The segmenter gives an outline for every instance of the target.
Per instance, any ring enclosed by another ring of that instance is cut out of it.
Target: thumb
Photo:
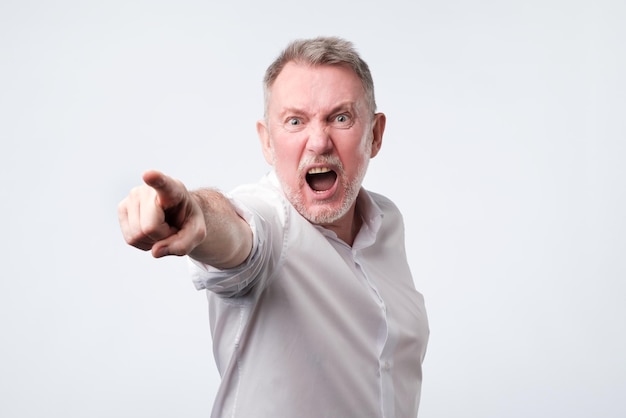
[[[180,182],[156,170],[148,170],[142,176],[145,183],[156,191],[156,204],[164,210],[174,207],[184,200],[186,189]]]

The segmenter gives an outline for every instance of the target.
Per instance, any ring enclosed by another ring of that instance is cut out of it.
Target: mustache
[[[308,167],[312,165],[325,165],[331,167],[335,167],[339,173],[343,173],[343,165],[341,161],[337,156],[333,155],[320,155],[318,156],[309,156],[300,161],[298,168],[299,171],[304,171]]]

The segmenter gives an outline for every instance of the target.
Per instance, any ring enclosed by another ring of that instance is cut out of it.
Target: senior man
[[[195,287],[207,290],[215,359],[222,379],[213,408],[213,417],[272,418],[416,417],[420,398],[423,363],[429,332],[423,297],[415,288],[405,253],[403,218],[391,200],[361,187],[370,160],[380,152],[386,120],[385,114],[377,112],[372,78],[368,67],[350,43],[335,36],[293,41],[268,68],[264,77],[265,115],[256,125],[264,157],[273,168],[258,182],[238,187],[227,195],[212,189],[188,191],[182,183],[154,170],[143,174],[145,184],[134,189],[119,205],[120,226],[127,242],[156,256],[189,255]]]

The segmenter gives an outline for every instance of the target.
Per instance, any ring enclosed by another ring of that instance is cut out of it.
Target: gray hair
[[[306,64],[313,66],[320,65],[328,65],[345,66],[353,71],[361,80],[372,116],[376,110],[373,80],[368,65],[359,55],[351,42],[337,37],[319,37],[311,39],[302,39],[291,42],[267,69],[264,78],[265,117],[267,113],[271,88],[276,79],[287,63],[292,62]]]

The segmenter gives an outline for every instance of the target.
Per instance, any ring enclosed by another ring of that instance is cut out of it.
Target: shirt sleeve
[[[251,229],[253,236],[253,244],[251,252],[247,259],[239,266],[229,269],[219,269],[189,258],[190,271],[193,284],[199,290],[207,290],[227,298],[247,295],[252,288],[264,287],[275,270],[281,257],[285,230],[284,212],[278,207],[257,195],[232,197],[229,194],[228,198],[238,214],[247,222]]]

